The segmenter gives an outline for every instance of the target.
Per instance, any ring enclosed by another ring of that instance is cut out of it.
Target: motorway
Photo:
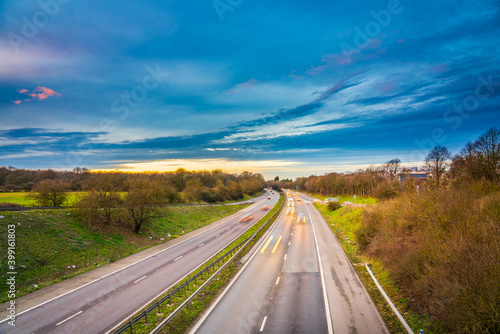
[[[321,215],[313,205],[311,197],[300,195],[301,201],[294,201],[294,213],[281,215],[270,231],[254,249],[252,254],[245,262],[239,273],[192,329],[190,334],[218,333],[389,333],[379,314],[334,235]]]
[[[278,201],[280,195],[267,193],[256,199],[256,203],[218,222],[212,224],[213,228],[208,229],[170,247],[149,255],[116,271],[112,272],[31,308],[17,315],[15,327],[10,326],[5,320],[0,323],[0,333],[104,333],[109,332],[115,327],[176,283],[230,243],[269,211],[259,210],[263,205],[268,205],[270,210]],[[239,220],[255,212],[254,217],[244,222]],[[17,304],[23,303],[18,299]]]

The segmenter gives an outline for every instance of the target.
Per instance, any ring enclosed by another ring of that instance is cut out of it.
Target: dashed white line
[[[198,246],[198,247],[202,247],[205,243],[203,243]]]
[[[181,256],[177,257],[179,258],[174,259],[174,262],[180,259],[181,258],[183,257]]]
[[[55,325],[57,326],[67,321],[83,312],[84,311],[79,311],[79,312],[75,314],[60,322]]]
[[[291,236],[293,236],[293,232],[292,231]]]
[[[280,277],[278,277],[276,283],[276,285],[279,284]]]
[[[290,247],[291,242],[290,240],[288,244]]]
[[[148,276],[146,275],[142,277],[135,281],[133,282],[136,283],[142,280]]]
[[[260,328],[260,331],[261,333],[264,329],[267,318],[267,316],[265,316],[263,320],[262,324]]]
[[[216,238],[220,236],[220,234],[218,234],[215,236]]]
[[[286,262],[287,254],[285,254],[284,258],[284,262],[285,260]]]

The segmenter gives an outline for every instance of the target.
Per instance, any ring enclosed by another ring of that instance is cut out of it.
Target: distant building
[[[404,181],[408,179],[420,179],[425,180],[429,178],[430,174],[430,172],[423,170],[419,170],[419,168],[417,167],[411,167],[407,170],[399,173],[399,181],[403,182]]]

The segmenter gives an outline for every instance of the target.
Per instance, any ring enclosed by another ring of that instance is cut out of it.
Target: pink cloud
[[[19,93],[24,94],[30,97],[30,98],[24,100],[24,101],[37,100],[41,101],[53,96],[60,96],[62,95],[58,93],[52,89],[46,87],[38,86],[31,92],[30,92],[26,89],[22,89],[18,91]],[[20,105],[22,101],[21,100],[17,100],[13,102],[19,105]]]

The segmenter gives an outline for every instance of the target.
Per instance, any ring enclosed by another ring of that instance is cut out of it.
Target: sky
[[[171,171],[181,167],[191,170],[220,168],[229,172],[249,171],[262,173],[266,178],[320,175],[329,172],[352,171],[398,158],[408,166],[420,163],[435,145],[445,146],[454,154],[489,128],[500,124],[500,7],[497,0],[383,1],[364,0],[352,1],[237,0],[145,1],[7,0],[0,3],[0,166],[34,169],[48,168],[70,170],[78,166],[92,169],[134,171]]]

